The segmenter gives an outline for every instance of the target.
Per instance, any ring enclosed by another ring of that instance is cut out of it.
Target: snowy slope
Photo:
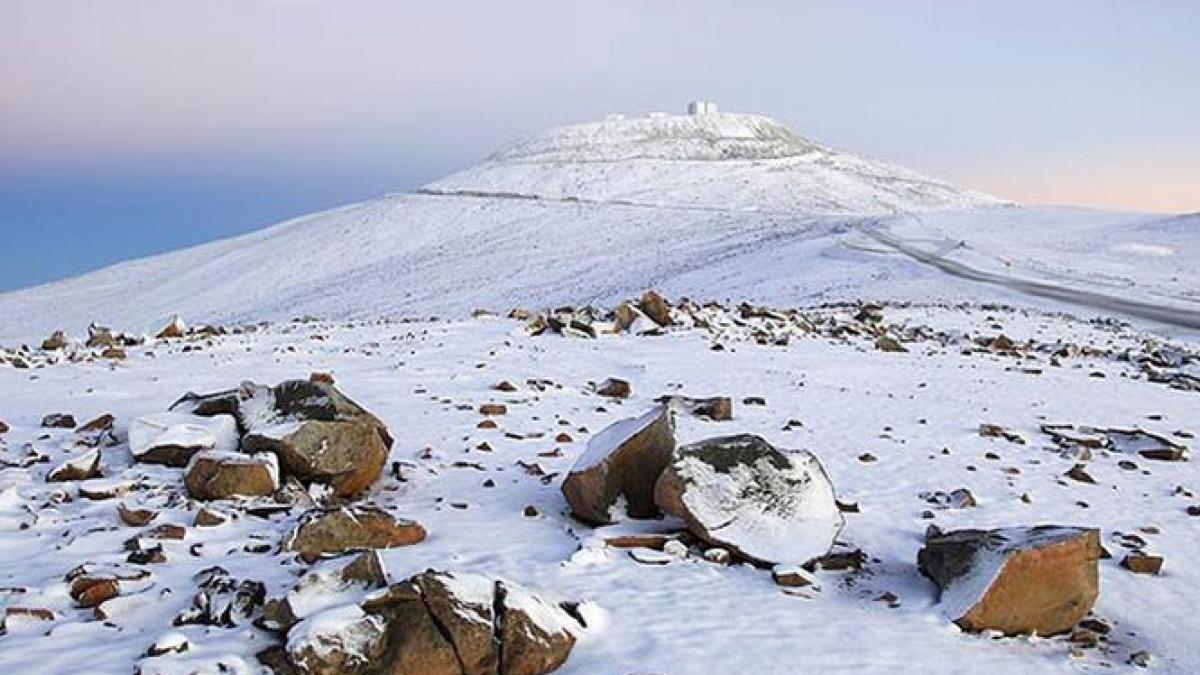
[[[0,295],[0,344],[37,340],[62,327],[77,337],[92,320],[134,332],[176,312],[190,322],[248,322],[313,315],[335,318],[464,315],[472,309],[607,302],[656,286],[672,295],[758,300],[782,305],[853,299],[1025,300],[1028,289],[952,273],[898,250],[897,241],[956,263],[1074,290],[1035,301],[1060,307],[1073,300],[1121,312],[1078,291],[1127,296],[1173,313],[1194,312],[1200,269],[1188,262],[1200,247],[1196,216],[1178,218],[1074,209],[1028,209],[1008,205],[887,165],[817,146],[765,118],[743,114],[622,120],[567,127],[513,145],[477,167],[449,177],[413,194],[396,194],[296,219],[244,236],[110,267],[81,277]]]

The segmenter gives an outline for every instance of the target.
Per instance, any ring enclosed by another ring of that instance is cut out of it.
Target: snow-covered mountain
[[[1077,299],[1114,309],[1111,299],[1131,299],[1153,316],[1178,313],[1196,325],[1200,275],[1185,253],[1200,244],[1194,215],[1175,218],[1077,209],[1025,209],[884,163],[821,146],[762,116],[708,112],[692,115],[658,115],[569,126],[514,143],[480,164],[411,193],[394,194],[291,220],[251,234],[109,267],[80,277],[0,295],[0,343],[35,340],[60,327],[78,336],[92,320],[134,332],[176,312],[191,322],[245,322],[313,315],[335,318],[464,314],[473,309],[614,301],[653,286],[675,296],[755,300],[782,305],[844,299],[1014,300],[1039,292],[1025,281],[1052,286],[1041,296],[1056,304]]]

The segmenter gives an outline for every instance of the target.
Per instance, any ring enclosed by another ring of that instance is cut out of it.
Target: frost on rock
[[[221,414],[207,417],[177,412],[169,412],[140,417],[133,420],[129,427],[129,441],[130,449],[136,461],[179,467],[185,466],[195,453],[205,450],[232,452],[237,450],[239,442],[238,430],[235,419],[230,415]]]
[[[712,545],[728,547],[745,557],[758,562],[800,564],[827,553],[845,521],[836,504],[833,486],[817,458],[809,452],[777,449],[760,437],[752,435],[737,435],[709,439],[681,447],[658,481],[655,494],[658,505],[665,511],[683,519],[694,534]]]
[[[673,417],[667,406],[656,406],[646,414],[614,423],[594,436],[562,485],[562,490],[576,517],[589,524],[603,525],[611,522],[611,508],[620,496],[626,497],[628,514],[635,518],[650,518],[660,514],[654,500],[655,481],[669,461],[675,446]]]
[[[1008,635],[1033,633],[1048,635],[1068,631],[1090,610],[1099,594],[1098,560],[1100,555],[1099,535],[1096,529],[1053,526],[1040,526],[1029,528],[1008,528],[993,530],[962,530],[944,533],[934,528],[927,534],[925,546],[917,555],[920,571],[937,584],[943,612],[964,629],[971,631],[996,630]]]

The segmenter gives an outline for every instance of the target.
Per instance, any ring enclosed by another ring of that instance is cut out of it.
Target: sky
[[[293,216],[416,186],[474,163],[514,137],[615,112],[679,110],[694,97],[716,100],[723,109],[764,113],[821,142],[895,162],[953,182],[1022,202],[1079,204],[1170,212],[1200,211],[1200,3],[1193,0],[842,0],[838,2],[666,0],[437,0],[432,2],[345,0],[1,0],[0,5],[0,291],[85,272],[112,263],[257,229]]]

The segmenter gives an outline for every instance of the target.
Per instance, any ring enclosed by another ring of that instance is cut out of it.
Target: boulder
[[[117,345],[117,340],[110,329],[93,323],[88,326],[88,339],[85,345],[90,348],[101,347],[112,347]]]
[[[552,605],[521,587],[500,582],[496,585],[500,609],[498,632],[501,648],[502,675],[538,675],[555,671],[565,663],[576,641],[573,632],[580,624],[560,606]]]
[[[355,550],[399,547],[419,543],[425,539],[426,531],[418,522],[396,518],[377,508],[366,506],[355,506],[312,512],[306,516],[288,536],[285,541],[285,549],[298,552],[305,561],[312,562],[326,555],[337,555]]]
[[[336,496],[349,497],[364,491],[381,475],[393,440],[382,422],[347,398],[328,382],[292,380],[272,388],[257,386],[247,388],[248,395],[239,402],[238,415],[246,434],[243,438],[243,450],[251,452],[271,451],[277,454],[285,473],[305,483],[329,484]]]
[[[179,467],[185,467],[194,454],[203,451],[216,451],[230,453],[238,449],[239,439],[236,421],[231,415],[222,414],[206,417],[176,412],[169,412],[140,417],[133,420],[129,427],[129,446],[134,459],[139,462]]]
[[[608,378],[597,387],[596,391],[599,395],[612,398],[624,399],[629,398],[632,392],[631,384],[626,380],[615,378]]]
[[[563,483],[562,491],[577,518],[594,526],[611,523],[610,509],[620,496],[626,497],[628,515],[635,518],[652,518],[660,514],[654,499],[655,482],[670,460],[675,447],[674,422],[671,411],[666,406],[657,406],[640,417],[627,419],[615,423],[595,434]]]
[[[644,294],[641,299],[638,306],[643,314],[660,326],[665,327],[673,324],[670,312],[670,307],[664,298],[656,292],[652,290],[648,290]]]
[[[63,349],[69,346],[70,342],[63,330],[57,330],[43,341],[41,347],[45,351],[51,351]]]
[[[289,632],[286,647],[288,661],[302,675],[354,675],[386,671],[375,667],[383,661],[387,642],[384,622],[379,616],[367,614],[357,605],[343,605],[319,613],[301,622]],[[397,673],[408,671],[392,670]]]
[[[1101,554],[1098,529],[1039,525],[1031,528],[1016,527],[993,530],[961,530],[944,533],[932,527],[918,556],[919,570],[936,584],[945,614],[967,631],[995,630],[1007,635],[1030,634],[1050,635],[1069,631],[1090,610],[1099,594],[1098,560]]]
[[[210,500],[272,495],[279,486],[279,467],[275,456],[269,453],[247,454],[208,450],[195,454],[186,467],[184,478],[188,493],[195,499]]]
[[[782,563],[801,564],[827,553],[844,523],[831,482],[817,458],[809,452],[777,449],[761,437],[743,434],[709,439],[679,448],[658,480],[655,491],[656,504],[663,510],[684,520],[693,534],[711,545],[729,548],[747,559],[768,564]]]
[[[47,476],[46,481],[51,482],[83,481],[101,476],[101,454],[99,449],[92,449],[78,456],[68,459],[50,471]]]
[[[187,326],[178,315],[173,315],[168,320],[155,330],[154,335],[155,339],[174,339],[183,338],[186,334]]]

